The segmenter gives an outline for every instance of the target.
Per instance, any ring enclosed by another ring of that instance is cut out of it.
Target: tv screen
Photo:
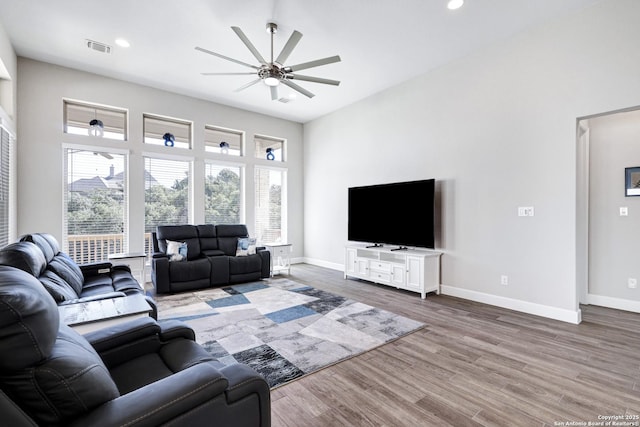
[[[376,244],[385,244],[411,247],[434,248],[434,205],[435,179],[356,187],[348,188],[348,240]]]

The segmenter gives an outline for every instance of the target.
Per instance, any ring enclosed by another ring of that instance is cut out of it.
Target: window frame
[[[66,98],[63,98],[63,133],[70,135],[77,135],[91,137],[95,137],[90,134],[88,125],[86,136],[79,132],[69,132],[69,106],[75,106],[94,110],[94,115],[96,119],[101,119],[104,125],[106,123],[105,131],[108,131],[109,121],[103,116],[98,117],[98,112],[101,111],[104,113],[115,113],[122,114],[123,118],[122,138],[117,138],[106,136],[99,137],[110,140],[125,142],[129,140],[129,114],[128,109],[114,106],[89,102]],[[81,129],[85,128],[79,127]]]
[[[145,146],[152,146],[163,147],[166,149],[192,150],[194,142],[194,122],[191,120],[182,119],[150,113],[142,113],[142,141]],[[147,119],[162,122],[166,122],[169,126],[174,125],[183,125],[188,127],[186,140],[179,140],[182,138],[175,133],[175,129],[172,133],[170,128],[164,131],[163,135],[168,132],[173,134],[175,138],[174,146],[167,146],[161,136],[157,138],[151,136],[147,136]],[[147,137],[152,141],[159,141],[157,142],[148,142]]]

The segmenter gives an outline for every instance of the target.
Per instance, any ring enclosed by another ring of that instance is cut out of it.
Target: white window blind
[[[67,252],[77,263],[85,263],[106,260],[109,254],[127,252],[128,248],[128,217],[127,155],[122,154],[73,148],[65,148],[64,168],[65,172],[64,205],[64,244]]]
[[[241,167],[237,166],[220,165],[209,163],[205,163],[205,222],[209,224],[236,224],[241,223]]]
[[[102,136],[105,138],[117,140],[127,140],[127,111],[121,108],[64,100],[64,129],[65,133],[82,135],[90,135],[90,123],[93,119],[102,121],[104,132]]]
[[[157,225],[175,225],[188,224],[190,219],[189,210],[190,203],[189,198],[191,181],[190,161],[173,160],[145,157],[145,232],[150,233],[156,231]],[[147,253],[151,253],[153,248],[146,248]]]
[[[172,134],[174,138],[172,147],[190,149],[192,136],[192,122],[183,120],[168,118],[146,114],[144,114],[143,118],[144,138],[144,142],[148,144],[168,146],[163,136],[167,133]]]
[[[255,168],[255,222],[256,237],[259,242],[265,243],[286,242],[286,221],[283,220],[286,209],[284,186],[286,183],[286,171],[259,167]]]
[[[244,133],[240,131],[207,125],[205,128],[205,151],[210,152],[225,154],[232,156],[242,156],[243,137]],[[226,143],[226,148],[220,145],[224,143]]]
[[[0,126],[0,247],[3,247],[9,243],[10,225],[9,211],[10,199],[10,180],[11,154],[14,137],[5,129]]]

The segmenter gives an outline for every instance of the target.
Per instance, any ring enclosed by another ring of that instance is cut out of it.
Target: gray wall
[[[253,165],[287,166],[288,170],[288,237],[294,248],[293,256],[301,257],[303,245],[302,219],[302,125],[189,97],[19,57],[18,70],[20,76],[18,88],[19,143],[18,156],[18,233],[42,231],[50,232],[61,240],[63,221],[63,143],[126,149],[130,151],[130,233],[133,238],[129,250],[138,251],[143,249],[144,216],[143,153],[149,153],[191,156],[197,157],[194,175],[204,177],[203,157],[216,157],[204,151],[204,124],[222,126],[245,131],[247,151],[246,163],[247,225],[253,232]],[[129,112],[129,142],[120,142],[63,133],[63,98],[67,98],[127,108]],[[142,141],[142,113],[151,113],[194,121],[194,150],[169,149],[165,147],[145,145]],[[253,159],[253,137],[255,133],[286,138],[288,146],[286,164],[275,164],[263,159]],[[196,195],[203,194],[203,180],[194,179]],[[204,223],[202,214],[194,216],[194,223]],[[204,206],[196,197],[196,205]]]
[[[576,289],[576,118],[640,104],[640,61],[636,42],[640,37],[640,2],[633,0],[607,0],[580,13],[531,30],[491,48],[424,75],[305,125],[305,255],[310,262],[342,269],[344,262],[343,247],[347,238],[347,188],[351,186],[425,178],[437,178],[440,222],[438,248],[444,251],[441,279],[445,293],[574,322],[580,320]],[[535,217],[522,218],[517,216],[517,206],[534,206]],[[509,286],[500,286],[500,275],[509,275]],[[393,221],[402,221],[402,211],[397,216],[381,226],[393,226]]]
[[[640,309],[640,287],[633,289],[628,288],[628,278],[634,278],[640,282],[640,269],[638,243],[640,239],[640,197],[625,197],[624,188],[624,168],[640,166],[640,111],[631,111],[608,115],[588,120],[590,133],[589,144],[590,157],[589,174],[590,178],[589,209],[589,296],[590,302],[621,305],[626,304],[631,306],[630,301],[636,301],[635,307]],[[628,216],[619,216],[620,207],[628,207]]]

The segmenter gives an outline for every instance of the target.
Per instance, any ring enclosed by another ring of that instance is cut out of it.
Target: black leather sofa
[[[238,239],[248,237],[247,227],[242,224],[198,225],[158,226],[156,232],[152,233],[154,252],[152,260],[152,281],[157,293],[172,293],[268,278],[270,274],[270,253],[264,248],[256,248],[256,254],[244,256],[236,256]],[[187,259],[182,261],[171,261],[167,251],[167,241],[187,243]]]
[[[240,364],[224,367],[212,359],[208,352],[194,341],[194,331],[177,321],[157,322],[149,317],[134,320],[87,334],[83,336],[59,321],[58,307],[51,296],[34,276],[14,267],[0,266],[0,424],[15,427],[29,426],[68,427],[156,426],[160,425],[258,427],[270,427],[270,392],[266,380],[247,366]]]
[[[115,266],[109,262],[100,262],[82,265],[78,265],[65,253],[60,251],[60,247],[56,239],[48,233],[34,233],[22,236],[19,242],[10,244],[0,249],[0,265],[12,266],[27,272],[37,278],[54,299],[58,305],[63,305],[102,299],[123,297],[134,294],[144,294],[144,290],[132,275],[130,269],[126,266]],[[150,296],[145,296],[152,309],[152,316],[157,319],[157,310],[155,302]]]

